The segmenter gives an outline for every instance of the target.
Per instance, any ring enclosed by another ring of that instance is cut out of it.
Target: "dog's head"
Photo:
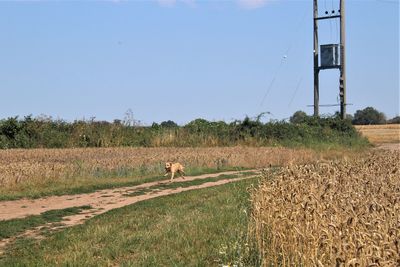
[[[172,163],[171,162],[167,162],[166,164],[165,162],[165,169],[170,169],[172,165]]]

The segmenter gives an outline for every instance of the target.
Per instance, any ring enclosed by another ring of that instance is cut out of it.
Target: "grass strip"
[[[223,265],[252,266],[258,266],[260,262],[254,244],[247,236],[247,230],[250,212],[249,187],[259,182],[257,178],[252,178],[228,184],[161,197],[141,202],[105,213],[89,220],[84,224],[55,233],[48,238],[39,242],[27,239],[21,240],[6,251],[0,260],[0,266],[180,266],[219,266]]]
[[[54,222],[59,222],[63,219],[61,218],[71,215],[77,214],[86,209],[91,209],[91,206],[81,206],[77,207],[73,207],[64,209],[47,211],[38,215],[33,215],[23,218],[0,221],[0,239],[12,237],[24,232],[25,231],[47,223]]]

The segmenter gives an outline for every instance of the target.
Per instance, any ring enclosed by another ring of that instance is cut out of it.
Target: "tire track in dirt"
[[[161,185],[171,183],[168,181],[162,181],[147,183],[135,186],[101,190],[88,194],[57,196],[53,196],[40,199],[31,200],[25,199],[0,202],[1,209],[0,212],[0,220],[7,220],[17,218],[23,218],[30,215],[37,215],[49,210],[59,209],[87,205],[91,205],[91,209],[84,210],[77,214],[63,217],[62,221],[55,223],[50,223],[36,227],[16,236],[0,240],[0,255],[4,252],[5,248],[19,238],[28,237],[38,239],[44,238],[41,233],[44,228],[50,231],[54,231],[82,224],[89,219],[112,210],[143,201],[158,197],[175,194],[187,191],[194,190],[221,185],[246,179],[257,177],[259,175],[250,175],[241,177],[228,179],[223,179],[212,182],[207,182],[197,185],[182,187],[162,189],[153,189],[140,195],[128,195],[141,189],[147,189],[153,186]],[[213,178],[223,175],[238,175],[249,171],[253,172],[256,170],[248,170],[246,171],[233,171],[210,174],[174,179],[174,182],[187,182],[200,179]]]
[[[128,194],[138,190],[148,188],[152,186],[171,183],[169,180],[161,180],[163,181],[158,181],[146,183],[134,186],[107,189],[96,191],[91,193],[56,196],[52,196],[36,199],[24,199],[8,201],[0,201],[0,220],[7,220],[26,217],[30,215],[37,215],[50,210],[62,209],[79,206],[89,205],[96,208],[114,203],[120,202],[123,194]],[[174,182],[185,182],[199,179],[214,178],[223,175],[234,175],[247,172],[253,172],[256,170],[247,170],[245,171],[229,171],[217,173],[194,176],[188,176],[184,178],[177,178],[172,181]]]

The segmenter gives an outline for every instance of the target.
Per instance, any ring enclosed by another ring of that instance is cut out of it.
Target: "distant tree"
[[[204,130],[208,129],[210,125],[210,122],[204,119],[199,118],[192,121],[185,125],[184,128],[188,129],[193,132],[204,132]]]
[[[18,133],[21,129],[21,126],[18,120],[18,116],[16,117],[11,117],[6,120],[2,121],[0,125],[0,133],[10,139],[14,139]]]
[[[171,128],[178,127],[177,123],[173,122],[175,121],[169,120],[168,121],[164,121],[160,123],[161,127],[166,128]]]
[[[200,118],[193,120],[189,122],[189,123],[184,126],[186,127],[205,127],[209,126],[210,122],[204,119]]]
[[[385,113],[380,112],[374,108],[372,107],[368,107],[362,110],[357,110],[355,114],[354,113],[354,118],[352,122],[354,124],[359,125],[378,124],[382,124],[386,123],[386,118],[384,114]]]
[[[393,118],[389,120],[388,119],[388,123],[393,124],[400,124],[400,116],[397,116]]]
[[[290,117],[289,121],[294,124],[297,124],[305,122],[308,117],[308,115],[303,111],[297,111]]]

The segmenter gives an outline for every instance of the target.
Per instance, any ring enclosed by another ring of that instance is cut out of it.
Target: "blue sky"
[[[0,2],[0,89],[1,95],[0,118],[32,114],[36,116],[43,114],[68,120],[94,117],[98,120],[122,119],[129,108],[137,119],[147,124],[171,119],[182,124],[197,118],[212,120],[225,120],[242,119],[245,115],[254,116],[264,111],[273,113],[265,120],[289,118],[296,110],[303,110],[312,115],[313,92],[312,47],[313,43],[312,22],[312,1],[261,0],[202,1],[198,0],[162,0],[158,1],[34,1]],[[390,118],[399,115],[399,2],[390,0],[372,0],[356,1],[346,0],[347,72],[348,112],[352,114],[357,110],[372,106],[383,112]],[[338,70],[321,71],[320,104],[338,104]],[[320,23],[320,44],[339,41],[339,21],[325,21]],[[319,0],[320,13],[338,9],[339,0]],[[323,114],[335,113],[338,107],[320,109]]]

